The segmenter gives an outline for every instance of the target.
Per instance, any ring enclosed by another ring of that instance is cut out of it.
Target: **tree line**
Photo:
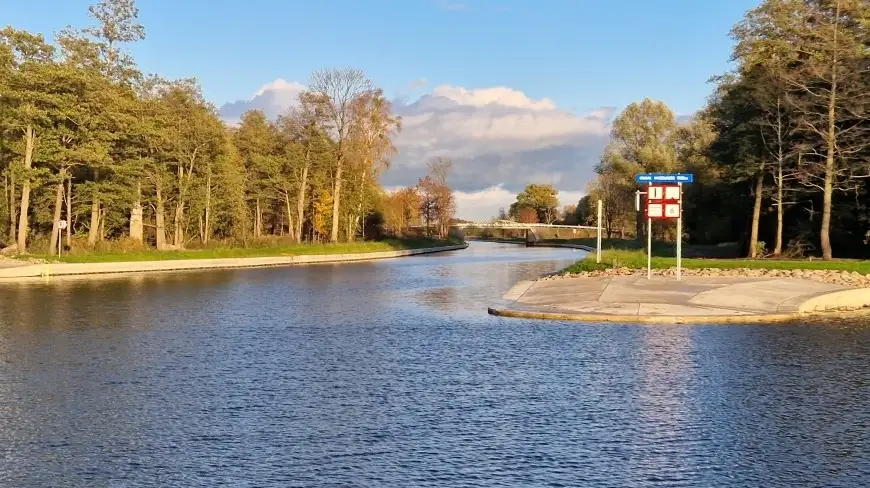
[[[352,68],[315,70],[296,107],[272,121],[259,110],[245,113],[236,127],[223,122],[194,79],[170,80],[141,72],[126,47],[145,38],[134,0],[103,0],[88,9],[96,24],[82,29],[64,28],[50,44],[42,35],[7,27],[0,31],[0,171],[4,195],[0,204],[0,239],[24,252],[31,247],[54,254],[61,233],[67,247],[79,243],[93,249],[108,240],[130,242],[133,246],[152,245],[161,250],[225,239],[242,246],[264,236],[280,236],[297,242],[349,241],[383,231],[385,217],[397,196],[386,193],[378,181],[397,153],[392,140],[401,129],[401,118],[393,113],[390,102],[363,72]],[[436,223],[447,218],[449,160],[431,166],[438,171],[420,181],[421,196],[438,200],[427,215],[438,208]],[[398,230],[407,229],[423,209],[423,202]],[[445,236],[446,227],[432,230]],[[61,220],[69,223],[62,231]]]
[[[646,99],[628,106],[613,122],[610,142],[596,170],[597,176],[586,198],[578,205],[578,213],[588,218],[597,198],[605,202],[604,226],[609,234],[643,236],[647,230],[662,238],[674,237],[672,226],[656,224],[649,231],[634,210],[635,174],[650,172],[694,172],[696,183],[685,186],[685,239],[698,243],[740,242],[749,257],[818,254],[824,257],[868,257],[866,238],[870,229],[870,52],[870,4],[865,0],[766,0],[733,28],[735,70],[713,78],[716,86],[705,107],[688,121],[680,122],[664,103]]]
[[[422,229],[427,236],[447,237],[451,224],[455,221],[456,203],[448,179],[453,169],[453,163],[451,159],[443,157],[434,157],[428,161],[427,166],[429,170],[427,175],[419,179],[417,184],[394,191],[384,197],[382,206],[383,210],[384,226],[392,235],[403,236],[417,228]]]

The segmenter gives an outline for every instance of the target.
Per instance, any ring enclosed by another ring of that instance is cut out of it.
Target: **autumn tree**
[[[552,185],[546,184],[528,184],[524,190],[517,195],[516,200],[510,207],[511,216],[517,219],[522,208],[533,208],[537,213],[537,222],[543,222],[547,224],[552,224],[558,217],[558,192]]]
[[[360,97],[368,95],[373,88],[371,82],[361,70],[349,68],[341,69],[325,69],[314,71],[309,86],[310,91],[318,95],[319,110],[327,124],[328,129],[336,144],[333,181],[330,241],[337,242],[339,238],[341,192],[346,161],[351,150],[349,140],[354,114],[354,105]]]
[[[531,223],[529,224],[539,223],[538,215],[538,211],[534,208],[526,206],[521,206],[516,209],[516,221],[520,223]]]
[[[332,143],[322,129],[324,115],[318,109],[325,101],[322,96],[311,92],[303,92],[299,97],[299,106],[278,118],[277,128],[284,143],[284,150],[287,167],[286,171],[291,174],[296,193],[295,231],[291,233],[297,243],[302,242],[306,204],[313,172],[325,165],[324,158],[335,150]]]
[[[387,195],[383,200],[383,210],[385,218],[385,225],[393,235],[400,237],[404,235],[409,227],[420,223],[420,214],[422,207],[421,197],[419,188],[413,186],[400,189]]]
[[[438,236],[443,238],[447,236],[449,231],[450,225],[455,215],[456,209],[456,204],[452,189],[449,184],[449,177],[453,170],[453,160],[443,157],[436,157],[427,162],[427,166],[429,170],[429,176],[434,183],[432,189],[434,194],[436,213],[436,217],[438,224]]]
[[[353,241],[359,229],[363,218],[372,208],[377,191],[377,181],[381,174],[389,168],[393,157],[397,152],[391,138],[401,129],[401,119],[392,113],[392,105],[384,96],[380,89],[373,89],[356,98],[352,105],[352,121],[349,133],[349,151],[348,164],[352,175],[351,186],[356,191],[349,192],[348,201],[344,208],[347,218],[346,236],[348,241]]]

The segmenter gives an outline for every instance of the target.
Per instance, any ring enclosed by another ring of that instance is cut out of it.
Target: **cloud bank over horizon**
[[[444,156],[454,160],[454,172],[450,182],[456,191],[459,218],[477,220],[489,219],[497,214],[500,207],[507,208],[514,200],[517,193],[530,183],[550,183],[559,190],[561,205],[576,204],[594,175],[594,168],[608,140],[611,121],[616,107],[604,107],[579,115],[561,109],[550,98],[532,99],[522,92],[508,87],[494,87],[473,89],[441,84],[410,103],[399,99],[393,100],[395,113],[403,117],[402,130],[394,140],[400,154],[394,159],[392,168],[382,176],[381,183],[388,188],[412,185],[426,172],[426,163],[431,157]],[[220,114],[228,123],[236,123],[246,110],[261,109],[271,120],[296,104],[297,95],[306,88],[302,84],[279,79],[260,88],[250,100],[227,103],[220,108]]]

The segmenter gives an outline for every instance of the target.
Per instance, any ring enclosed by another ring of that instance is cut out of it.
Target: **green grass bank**
[[[74,263],[134,262],[197,259],[245,258],[312,255],[347,254],[418,249],[463,244],[461,240],[452,238],[443,240],[424,238],[392,239],[374,241],[364,241],[349,243],[325,244],[305,244],[269,243],[246,247],[218,247],[203,249],[177,250],[160,251],[153,249],[122,251],[93,251],[77,250],[61,257],[45,255],[27,255],[20,258],[31,259],[35,258],[53,262]]]
[[[800,260],[778,259],[704,258],[690,258],[684,257],[681,264],[685,268],[740,269],[817,270],[853,271],[863,274],[870,274],[870,261],[864,260],[834,260],[828,261],[804,259]],[[624,267],[632,269],[647,269],[647,253],[643,250],[617,249],[606,249],[602,254],[602,263],[596,263],[596,253],[589,253],[586,258],[562,270],[560,274],[577,273],[585,271],[601,271],[615,267]],[[658,255],[655,251],[651,263],[653,269],[667,269],[676,266],[676,258]]]

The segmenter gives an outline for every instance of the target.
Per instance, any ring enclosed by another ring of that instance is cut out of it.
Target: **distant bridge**
[[[598,227],[590,226],[579,226],[551,224],[531,223],[524,223],[506,220],[494,220],[483,222],[459,222],[451,224],[451,228],[461,229],[500,230],[514,230],[523,231],[525,241],[530,245],[540,240],[538,232],[547,229],[558,229],[570,230],[572,234],[576,236],[579,231],[587,231],[596,232]],[[411,228],[425,229],[426,225],[416,225]]]
[[[464,222],[451,224],[451,227],[459,228],[502,229],[522,229],[531,230],[541,228],[545,228],[585,230],[597,230],[597,227],[591,226],[580,226],[533,223],[523,223],[506,220],[497,220],[485,222]]]

